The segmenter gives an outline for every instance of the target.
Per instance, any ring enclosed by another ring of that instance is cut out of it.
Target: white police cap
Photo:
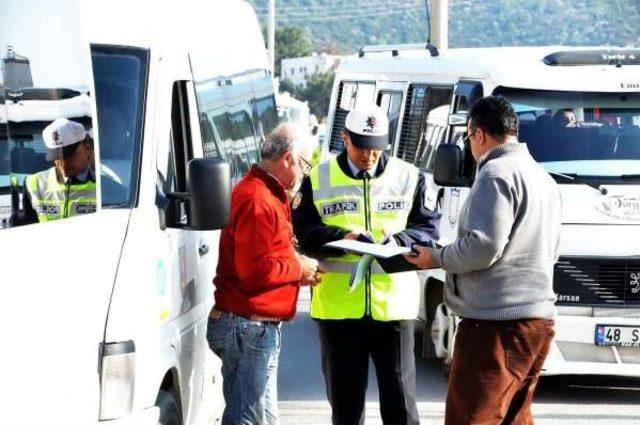
[[[378,105],[372,104],[361,105],[357,106],[349,112],[346,118],[345,127],[349,132],[350,138],[353,144],[358,148],[380,149],[381,150],[386,149],[388,145],[389,120],[387,115]]]
[[[86,138],[87,132],[82,124],[69,120],[66,118],[58,118],[46,127],[43,131],[43,138],[45,146],[48,150],[47,157],[48,160],[52,160],[57,156],[55,152],[66,146],[72,145],[84,140]]]

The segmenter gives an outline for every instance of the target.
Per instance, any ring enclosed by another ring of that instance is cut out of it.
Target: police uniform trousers
[[[364,424],[365,395],[368,381],[369,357],[375,368],[379,391],[381,417],[385,425],[420,424],[415,397],[415,379],[414,326],[412,320],[378,321],[366,317],[361,319],[328,320],[324,319],[318,320],[322,357],[322,367],[325,379],[328,399],[332,409],[332,425],[351,425]]]

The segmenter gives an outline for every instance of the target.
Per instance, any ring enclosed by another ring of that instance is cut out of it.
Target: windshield
[[[640,93],[608,93],[570,92],[498,88],[495,94],[504,96],[512,103],[520,119],[519,140],[527,144],[532,155],[547,171],[581,176],[610,177],[616,178],[625,175],[637,174],[640,170]]]

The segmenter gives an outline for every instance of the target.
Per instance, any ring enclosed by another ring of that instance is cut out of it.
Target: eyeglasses
[[[303,175],[307,176],[309,173],[312,167],[312,164],[307,161],[304,157],[300,156],[299,155],[299,159],[302,161],[303,165],[302,167],[301,165],[302,173]]]
[[[464,145],[467,149],[471,149],[470,141],[471,137],[475,134],[476,130],[474,130],[463,139],[463,143]]]

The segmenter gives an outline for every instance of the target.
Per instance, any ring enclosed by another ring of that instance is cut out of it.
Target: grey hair
[[[299,134],[296,126],[290,123],[283,123],[276,127],[265,139],[260,148],[261,159],[276,160],[280,158],[288,152],[292,151],[297,153],[301,150]]]

